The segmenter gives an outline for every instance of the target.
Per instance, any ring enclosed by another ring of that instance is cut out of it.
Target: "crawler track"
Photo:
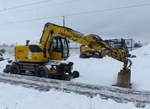
[[[91,97],[98,96],[103,99],[112,99],[116,101],[117,102],[125,103],[127,102],[131,102],[135,103],[137,107],[145,106],[146,104],[150,104],[150,92],[144,91],[139,91],[131,89],[120,88],[104,86],[94,85],[87,84],[83,83],[79,83],[68,81],[57,80],[51,79],[42,78],[31,76],[19,75],[2,73],[0,75],[0,82],[8,83],[16,85],[20,85],[25,87],[37,89],[43,91],[49,91],[50,89],[54,89],[60,91],[72,92],[75,93],[85,95]]]

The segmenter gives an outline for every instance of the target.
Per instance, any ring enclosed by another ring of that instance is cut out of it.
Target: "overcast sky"
[[[30,4],[39,1],[45,1],[43,0],[0,0],[0,39],[0,43],[24,43],[28,39],[32,41],[38,41],[41,36],[43,28],[46,22],[50,22],[62,25],[62,17],[60,16],[66,16],[66,25],[67,26],[80,32],[87,34],[95,34],[100,35],[103,39],[117,37],[132,38],[138,40],[150,40],[150,29],[150,1],[146,0],[46,0],[49,2],[42,2],[39,4],[28,6],[25,4]],[[19,22],[19,21],[35,19],[36,18],[40,18],[49,17],[48,19],[39,20],[28,22]],[[71,16],[67,16],[68,15],[76,13],[88,12],[89,11],[94,11],[90,13]],[[13,7],[19,6],[24,4],[24,7],[15,9],[11,9],[7,10],[8,8]],[[95,13],[95,10],[105,10],[103,11]],[[139,5],[139,7],[135,7],[131,8],[132,6],[136,6]],[[129,8],[121,8],[123,7],[131,7]]]

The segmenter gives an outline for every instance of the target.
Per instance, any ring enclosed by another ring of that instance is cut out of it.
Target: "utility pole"
[[[63,27],[65,27],[65,16],[63,16]]]

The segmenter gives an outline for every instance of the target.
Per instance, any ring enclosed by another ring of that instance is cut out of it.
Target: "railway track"
[[[75,93],[88,96],[91,97],[98,96],[102,99],[111,99],[121,103],[133,102],[137,107],[143,107],[147,104],[150,104],[150,92],[146,91],[138,91],[133,89],[129,89],[107,86],[92,85],[83,83],[79,83],[75,82],[58,80],[43,78],[32,76],[19,75],[3,73],[0,73],[0,82],[24,86],[22,87],[33,88],[42,91],[48,91],[52,89],[60,91],[64,91],[70,93]]]

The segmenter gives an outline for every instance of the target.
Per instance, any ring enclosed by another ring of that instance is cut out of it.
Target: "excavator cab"
[[[51,47],[49,51],[50,59],[51,60],[66,60],[69,56],[69,50],[68,41],[66,39],[59,37],[54,37],[51,43],[50,42],[50,47]]]

